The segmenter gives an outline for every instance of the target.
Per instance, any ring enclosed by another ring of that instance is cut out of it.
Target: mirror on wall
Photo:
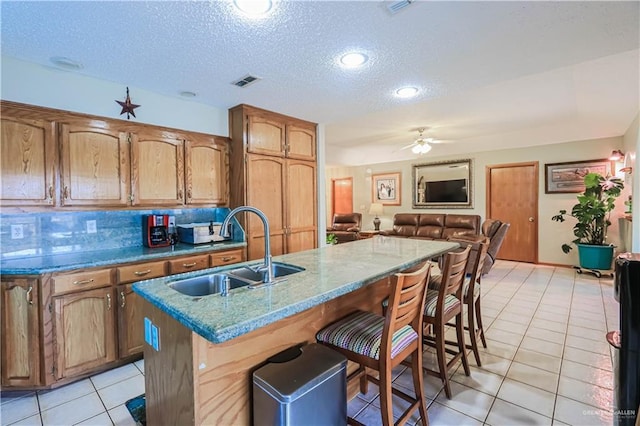
[[[413,185],[413,208],[473,208],[472,178],[472,162],[471,159],[448,161],[412,165]]]

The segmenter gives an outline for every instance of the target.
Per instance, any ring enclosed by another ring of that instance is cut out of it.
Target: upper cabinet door
[[[287,157],[296,159],[311,160],[316,160],[316,131],[315,127],[303,127],[296,125],[287,125],[286,129],[287,133],[287,143],[286,147]]]
[[[3,110],[3,116],[0,121],[1,135],[0,178],[2,182],[0,189],[1,206],[40,206],[55,205],[55,195],[54,180],[56,166],[55,131],[55,123],[51,121],[13,118]]]
[[[183,205],[185,197],[184,190],[184,141],[170,134],[161,131],[132,134],[131,142],[132,166],[132,188],[134,205],[159,205],[170,206]]]
[[[185,170],[186,204],[225,204],[227,200],[227,145],[226,141],[217,141],[212,137],[185,141]]]
[[[285,125],[281,122],[258,115],[249,115],[247,120],[248,124],[247,135],[247,152],[283,157],[285,156]]]
[[[126,206],[129,201],[129,156],[128,133],[112,129],[104,122],[92,120],[87,121],[61,125],[60,130],[61,162],[61,192],[60,196],[61,204],[65,206],[83,205],[98,206]]]

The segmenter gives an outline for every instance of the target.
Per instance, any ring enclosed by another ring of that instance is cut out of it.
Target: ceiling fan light
[[[431,146],[427,143],[422,142],[417,144],[412,148],[412,152],[415,154],[424,154],[430,151],[431,150]]]

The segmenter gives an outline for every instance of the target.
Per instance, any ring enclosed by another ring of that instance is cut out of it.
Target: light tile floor
[[[482,305],[488,348],[481,351],[482,367],[475,366],[474,358],[470,355],[471,377],[465,376],[461,367],[452,374],[452,400],[446,399],[440,380],[425,375],[425,387],[430,425],[585,425],[612,425],[613,380],[611,359],[612,351],[605,339],[605,331],[618,329],[618,304],[613,298],[613,279],[576,274],[573,269],[531,265],[522,263],[499,261],[482,281]],[[0,415],[1,425],[130,425],[134,423],[123,403],[144,392],[143,361],[139,361],[55,390],[16,394],[3,394]],[[381,425],[377,388],[371,383],[367,395],[359,395],[349,403],[348,413],[366,425]],[[404,366],[395,370],[395,384],[412,393],[411,373]],[[434,352],[428,351],[424,356],[425,364],[436,365]],[[398,415],[402,410],[404,401],[394,398]],[[409,424],[413,424],[419,420],[415,413]]]

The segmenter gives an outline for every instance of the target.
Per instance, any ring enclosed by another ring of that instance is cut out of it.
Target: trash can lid
[[[341,354],[323,345],[314,343],[301,347],[299,356],[284,362],[271,362],[256,370],[253,374],[253,382],[281,402],[290,402],[305,394],[317,385],[346,367],[347,359]]]

